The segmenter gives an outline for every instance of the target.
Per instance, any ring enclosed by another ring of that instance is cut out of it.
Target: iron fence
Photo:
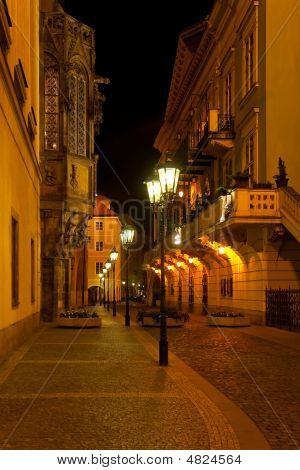
[[[273,289],[266,289],[266,324],[269,326],[291,330],[296,331],[300,331],[300,289]]]

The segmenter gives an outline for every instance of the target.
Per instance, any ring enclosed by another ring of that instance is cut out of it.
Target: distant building
[[[215,1],[209,17],[186,29],[180,35],[164,122],[155,141],[155,146],[161,153],[161,162],[170,154],[182,168],[174,211],[174,222],[181,226],[182,242],[181,246],[172,246],[171,236],[166,254],[167,280],[167,298],[169,305],[196,312],[223,310],[247,313],[253,322],[299,328],[300,246],[300,178],[298,153],[300,112],[299,98],[300,67],[298,58],[300,49],[300,11],[295,0],[278,1],[274,0]],[[148,264],[148,298],[151,303],[159,289],[160,275],[159,252],[154,250],[145,257]]]
[[[111,251],[115,247],[119,254],[115,267],[116,281],[115,288],[117,302],[121,300],[121,270],[122,258],[120,238],[121,227],[121,223],[118,216],[110,207],[110,200],[101,194],[96,197],[96,204],[93,213],[93,217],[89,220],[88,227],[88,281],[89,303],[93,304],[100,301],[99,292],[99,275],[105,266],[106,261],[109,259]],[[113,299],[113,272],[111,268],[109,275],[110,301]],[[106,290],[108,285],[106,280]]]
[[[0,205],[1,209],[0,266],[0,359],[6,357],[15,348],[27,339],[29,335],[39,324],[40,301],[40,272],[39,268],[40,236],[39,212],[40,208],[40,187],[41,175],[39,165],[39,91],[38,87],[39,71],[39,17],[38,2],[27,0],[20,1],[7,0],[0,2],[0,141],[1,145],[0,166]]]

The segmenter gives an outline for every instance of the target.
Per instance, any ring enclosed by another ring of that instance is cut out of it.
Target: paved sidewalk
[[[7,449],[211,449],[267,448],[268,444],[251,420],[223,395],[213,388],[175,356],[171,355],[172,367],[162,368],[157,365],[157,343],[148,333],[137,327],[124,328],[121,315],[116,319],[102,309],[103,327],[99,330],[69,330],[48,326],[42,327],[29,344],[25,345],[6,363],[0,367],[0,447]]]

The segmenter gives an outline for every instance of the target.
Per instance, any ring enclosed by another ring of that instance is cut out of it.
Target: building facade
[[[57,1],[45,0],[42,4],[40,24],[40,42],[41,46],[40,61],[40,88],[41,92],[40,115],[41,128],[40,133],[40,155],[43,180],[41,188],[41,223],[42,241],[41,246],[42,270],[42,319],[53,320],[59,311],[74,306],[83,306],[88,303],[87,248],[87,229],[89,221],[93,214],[94,198],[96,187],[97,157],[94,147],[94,138],[99,132],[102,121],[102,104],[104,98],[100,87],[109,81],[95,75],[95,34],[94,30],[67,14]]]
[[[156,139],[155,146],[162,153],[161,162],[170,155],[182,168],[173,219],[181,229],[182,245],[175,247],[170,236],[167,254],[167,298],[170,305],[196,312],[222,309],[246,312],[254,322],[268,323],[268,296],[266,289],[300,289],[300,182],[296,155],[300,109],[295,103],[299,94],[300,67],[297,58],[300,47],[300,38],[297,32],[300,16],[296,0],[282,2],[275,0],[215,1],[209,17],[184,31],[180,35],[164,122]],[[155,249],[146,256],[148,267],[148,297],[151,303],[155,293],[159,290],[159,253]],[[294,315],[292,305],[290,315]]]
[[[8,0],[0,2],[0,138],[1,145],[0,172],[1,193],[0,198],[2,225],[0,241],[0,255],[1,259],[0,280],[0,358],[4,358],[29,336],[39,323],[40,300],[39,263],[40,231],[39,217],[40,203],[40,185],[41,175],[39,165],[39,122],[38,118],[39,102],[38,84],[39,70],[38,56],[39,52],[39,2],[27,0],[20,2]]]
[[[88,280],[89,304],[95,304],[100,301],[100,294],[103,298],[103,285],[100,293],[99,290],[100,284],[99,275],[105,266],[106,261],[108,261],[113,247],[117,250],[119,255],[115,267],[115,293],[117,302],[121,301],[121,272],[122,258],[120,238],[121,227],[121,223],[118,216],[110,207],[110,200],[101,194],[96,197],[96,204],[93,213],[93,217],[89,220],[88,227]],[[113,298],[113,272],[111,268],[109,275],[109,283],[106,276],[106,293],[109,285],[109,292],[110,302]]]

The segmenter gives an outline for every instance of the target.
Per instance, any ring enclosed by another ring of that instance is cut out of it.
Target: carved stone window
[[[59,146],[59,69],[58,64],[54,57],[46,53],[45,56],[45,150],[57,150]]]
[[[86,156],[87,150],[87,140],[86,136],[87,130],[87,86],[85,74],[79,66],[75,66],[70,72],[68,77],[69,99],[69,106],[68,129],[69,151],[82,156]]]

